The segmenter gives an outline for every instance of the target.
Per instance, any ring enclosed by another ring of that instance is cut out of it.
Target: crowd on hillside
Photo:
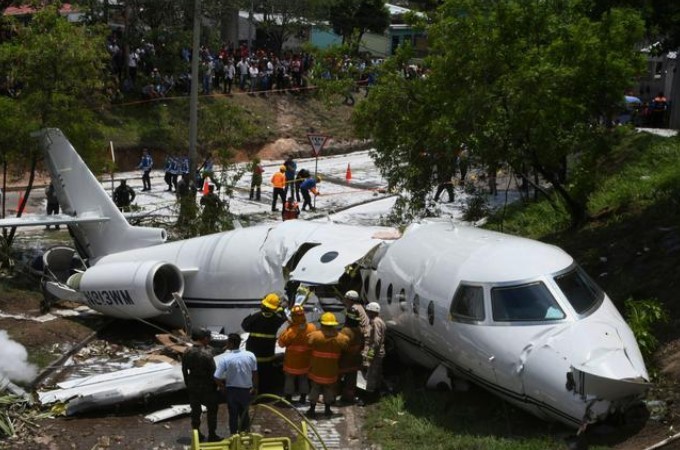
[[[245,43],[236,46],[232,42],[223,44],[217,51],[202,45],[199,56],[199,88],[202,95],[211,95],[216,93],[229,94],[237,88],[242,92],[265,94],[272,91],[285,92],[296,92],[308,86],[308,77],[313,70],[317,70],[321,78],[327,79],[348,77],[356,81],[356,87],[367,87],[375,83],[375,72],[372,68],[380,64],[382,59],[364,57],[351,58],[347,56],[318,61],[309,53],[286,50],[280,55],[261,47],[251,51]],[[112,77],[107,93],[112,101],[121,101],[124,95],[136,93],[147,99],[186,94],[190,92],[191,80],[190,64],[192,53],[190,47],[184,47],[178,56],[182,70],[176,73],[170,68],[162,67],[155,46],[143,39],[139,46],[130,48],[126,55],[120,43],[120,38],[115,32],[107,38],[107,50],[110,58],[109,65]],[[405,76],[415,76],[414,65],[404,69]]]

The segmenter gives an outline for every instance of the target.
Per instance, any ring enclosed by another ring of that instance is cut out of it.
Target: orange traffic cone
[[[352,175],[351,170],[349,162],[347,167],[346,174],[346,181],[349,182],[351,181]]]
[[[203,195],[207,195],[209,192],[209,186],[208,177],[206,177],[205,179],[204,177],[204,182],[202,190]]]

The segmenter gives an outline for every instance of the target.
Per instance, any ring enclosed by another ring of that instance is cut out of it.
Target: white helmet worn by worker
[[[350,290],[345,293],[345,298],[354,302],[358,302],[359,300],[359,295],[357,291],[354,290]]]
[[[371,312],[380,313],[381,308],[379,304],[375,302],[371,302],[366,305],[365,309],[367,312]]]

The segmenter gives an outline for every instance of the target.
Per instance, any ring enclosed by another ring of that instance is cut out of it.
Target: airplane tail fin
[[[51,175],[60,205],[64,214],[80,219],[100,219],[92,222],[85,220],[68,225],[75,240],[77,249],[83,258],[87,258],[92,261],[109,254],[131,249],[155,245],[165,242],[167,235],[164,229],[145,227],[133,227],[127,221],[94,175],[89,169],[68,140],[60,130],[52,128],[40,131],[40,142],[45,154],[45,163]]]

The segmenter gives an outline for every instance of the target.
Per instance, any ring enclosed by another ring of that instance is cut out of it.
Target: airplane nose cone
[[[569,341],[571,341],[572,353],[571,363],[577,369],[601,377],[612,379],[639,379],[648,380],[648,375],[641,355],[634,337],[625,322],[620,326],[610,322],[584,320],[575,323],[569,333]]]

